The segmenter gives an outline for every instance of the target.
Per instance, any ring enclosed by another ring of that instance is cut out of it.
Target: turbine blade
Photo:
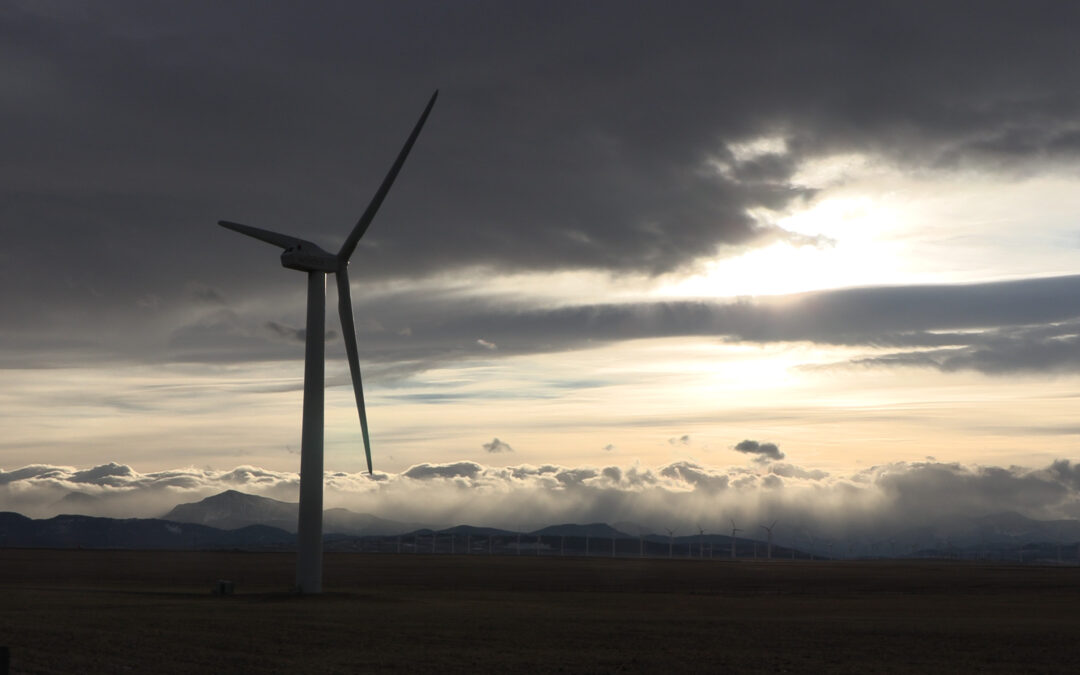
[[[366,209],[344,243],[338,255],[339,261],[347,262],[353,253],[360,239],[366,231],[396,178],[415,142],[438,96],[438,89],[431,97],[427,105],[392,166]]]
[[[346,270],[343,266],[336,274],[338,291],[339,314],[351,375],[351,379],[356,400],[361,427],[367,464],[368,474],[372,474],[372,463],[369,436],[358,356],[358,352],[351,299],[350,287]]]
[[[294,248],[303,242],[303,240],[290,236],[233,222],[221,220],[217,223],[226,228],[240,233],[280,247],[284,249]]]

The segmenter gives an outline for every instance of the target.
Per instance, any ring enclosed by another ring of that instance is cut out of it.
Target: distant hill
[[[63,497],[55,502],[54,506],[59,508],[64,513],[64,509],[69,508],[78,509],[95,506],[101,503],[101,498],[96,495],[73,491],[68,493]]]
[[[535,531],[529,534],[544,536],[555,536],[605,538],[628,538],[632,536],[617,530],[611,526],[604,523],[592,523],[583,525],[573,524],[552,525]]]
[[[16,513],[4,512],[0,514],[0,547],[165,549],[170,550],[197,549],[233,549],[252,550],[285,549],[295,547],[295,536],[278,528],[257,525],[231,530],[224,530],[196,524],[180,523],[157,519],[116,519],[74,515],[63,515],[48,519],[34,520]]]
[[[252,495],[233,490],[228,490],[197,502],[180,504],[164,515],[163,519],[176,522],[200,524],[221,529],[235,529],[251,525],[265,525],[291,532],[296,530],[298,505],[269,498]]]
[[[265,525],[296,533],[298,513],[298,504],[247,494],[232,489],[196,502],[180,504],[164,515],[163,519],[178,522],[199,524],[222,529],[234,529],[254,525]],[[367,514],[361,514],[340,508],[324,511],[323,530],[325,534],[368,535],[391,535],[417,529],[418,525],[401,523]]]
[[[464,536],[477,536],[481,537],[490,536],[508,536],[516,534],[506,530],[496,528],[484,527],[479,527],[467,525],[460,525],[452,527],[445,528],[438,531],[438,534],[450,534]],[[430,534],[434,531],[425,528],[415,532],[419,534]]]

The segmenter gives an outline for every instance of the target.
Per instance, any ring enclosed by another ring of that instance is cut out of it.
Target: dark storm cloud
[[[767,463],[773,460],[781,460],[785,458],[785,454],[780,450],[776,444],[767,442],[761,443],[754,440],[747,439],[740,442],[732,448],[738,452],[750,455],[754,457],[754,461],[762,463]]]
[[[1066,461],[1053,463],[1048,469],[1034,472],[1016,468],[990,467],[967,467],[957,464],[923,463],[878,467],[871,470],[875,484],[896,507],[898,513],[908,514],[914,521],[933,517],[935,511],[941,508],[943,495],[952,495],[948,509],[958,515],[969,516],[1007,510],[1027,512],[1049,504],[1060,504],[1067,501],[1075,492],[1075,486],[1070,479],[1070,464]]]
[[[5,240],[0,288],[36,286],[34,299],[6,290],[3,304],[16,312],[42,306],[111,310],[152,294],[167,305],[191,281],[240,297],[301,282],[278,269],[274,250],[214,226],[223,217],[294,231],[336,247],[367,201],[432,87],[444,89],[434,115],[357,257],[355,276],[422,276],[436,270],[480,264],[502,270],[573,268],[653,272],[669,270],[727,248],[782,235],[746,215],[754,207],[780,208],[808,194],[790,178],[805,160],[835,152],[860,151],[919,168],[965,166],[1010,170],[1077,155],[1080,78],[1074,32],[1080,9],[1070,3],[890,3],[590,3],[586,6],[542,2],[490,3],[187,3],[177,6],[119,2],[89,6],[16,2],[0,10],[3,51],[0,178]],[[762,134],[785,138],[783,150],[744,158],[731,149]]]

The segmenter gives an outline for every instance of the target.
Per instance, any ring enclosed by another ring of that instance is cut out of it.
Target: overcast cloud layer
[[[4,351],[24,353],[50,338],[38,356],[80,358],[103,342],[149,359],[237,357],[252,347],[249,335],[209,330],[233,319],[258,322],[262,341],[289,336],[297,315],[255,301],[268,290],[299,308],[299,280],[276,267],[276,254],[213,225],[220,217],[291,231],[336,247],[369,198],[432,88],[443,89],[436,112],[354,264],[353,282],[487,268],[491,273],[568,269],[655,274],[784,238],[809,245],[822,243],[780,231],[762,212],[781,212],[813,194],[793,176],[813,159],[854,152],[919,173],[974,171],[1027,175],[1073,163],[1080,148],[1080,75],[1074,31],[1080,9],[1066,3],[890,3],[453,3],[189,3],[173,5],[14,2],[0,12],[4,59],[0,172],[5,240],[0,267],[0,306],[21,320],[3,324]],[[502,308],[499,321],[512,337],[531,333]],[[934,365],[983,367],[980,360],[942,356]],[[226,299],[235,307],[209,318],[199,309]],[[480,327],[469,339],[503,345]],[[177,317],[199,315],[195,326],[176,326]],[[392,319],[375,310],[368,315],[384,326]]]

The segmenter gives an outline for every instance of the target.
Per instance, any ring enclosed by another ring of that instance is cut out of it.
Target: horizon
[[[1011,511],[1039,520],[1080,518],[1077,405],[1080,393],[1080,80],[1072,26],[1080,8],[1049,4],[1019,12],[1011,2],[934,5],[708,6],[610,3],[481,5],[192,6],[179,13],[160,7],[16,2],[0,10],[9,50],[3,176],[5,246],[0,252],[0,431],[0,509],[45,515],[69,492],[99,497],[101,513],[146,515],[170,500],[192,501],[227,488],[293,501],[298,486],[305,293],[299,277],[216,223],[228,218],[301,236],[335,251],[372,195],[424,101],[437,86],[440,103],[354,258],[351,285],[375,471],[368,477],[343,343],[334,318],[327,323],[325,458],[326,504],[409,522],[445,513],[484,527],[533,521],[709,524],[721,535],[728,520],[780,523],[826,536]]]
[[[1069,564],[1074,558],[1080,562],[1080,520],[1039,521],[1011,512],[910,527],[899,531],[864,531],[827,538],[807,530],[773,535],[780,521],[774,520],[770,526],[748,527],[726,532],[708,531],[702,527],[650,530],[634,522],[550,523],[536,529],[487,527],[466,523],[407,523],[331,507],[325,512],[332,517],[322,537],[334,552],[455,553],[454,538],[463,537],[456,553],[521,554],[523,546],[532,555],[575,555],[633,558],[759,558],[758,545],[778,548],[778,555],[794,560],[909,559],[940,558],[1004,563]],[[50,518],[34,519],[30,531],[21,521],[8,519],[2,536],[9,547],[148,550],[280,550],[297,545],[296,517],[300,505],[230,489],[194,502],[176,504],[169,512],[152,518],[111,518],[66,511]],[[96,525],[72,531],[70,522],[90,523],[99,519],[114,523],[105,530]],[[640,542],[639,546],[617,550],[615,541]],[[611,539],[611,549],[600,543],[590,552],[589,539],[599,542]],[[421,538],[449,535],[449,543]],[[491,537],[498,537],[498,551],[491,549]],[[552,536],[559,539],[558,554],[551,543]],[[468,544],[471,536],[479,537],[479,543]],[[26,515],[6,511],[22,520]],[[670,547],[678,544],[677,556]]]

